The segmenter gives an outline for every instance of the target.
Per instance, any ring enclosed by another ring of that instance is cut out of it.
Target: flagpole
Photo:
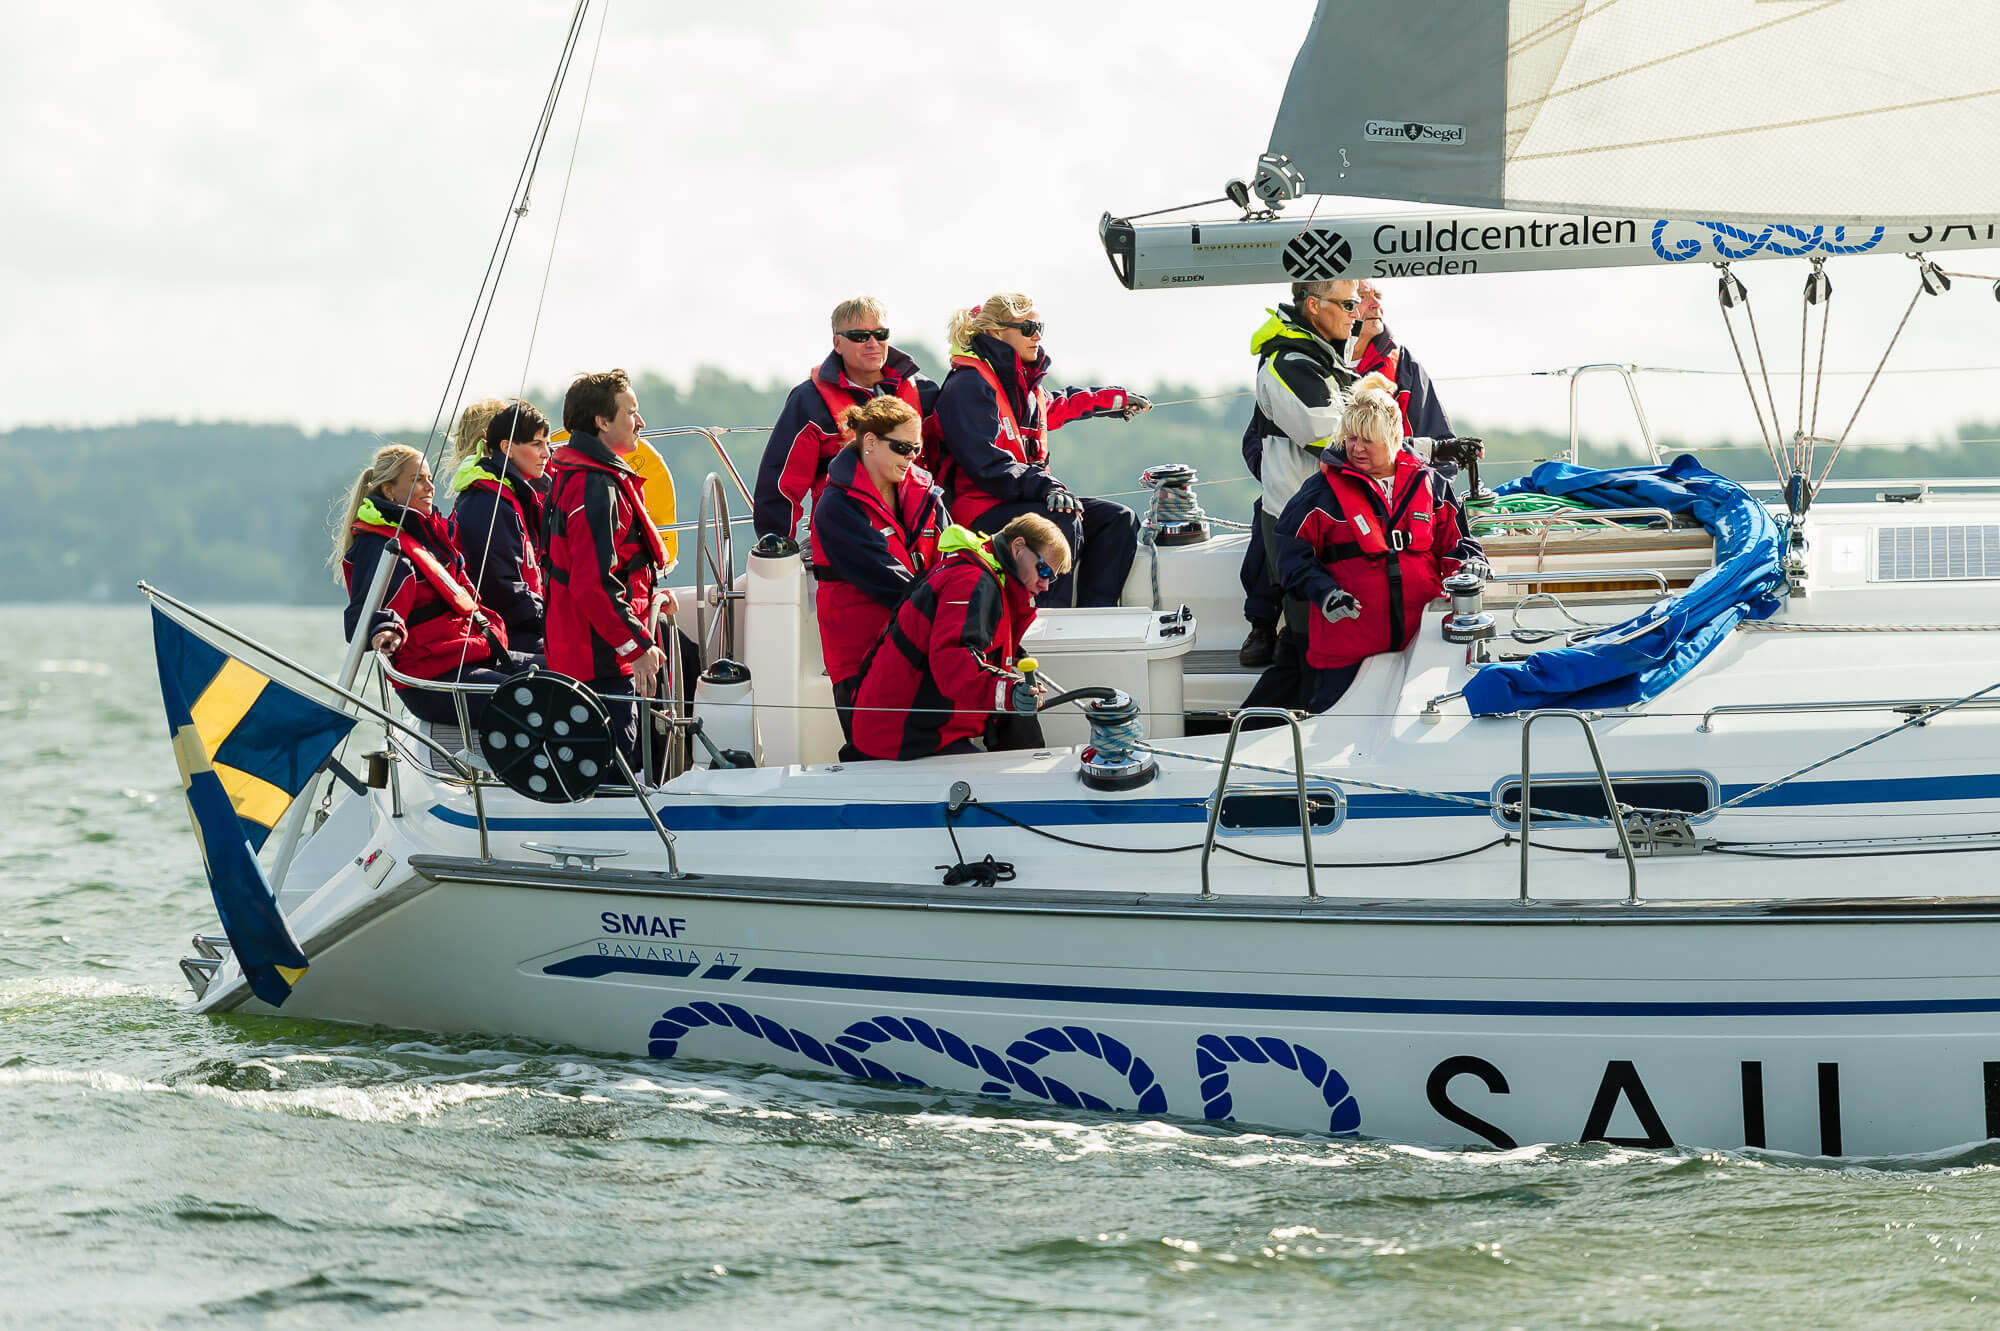
[[[141,580],[135,586],[150,599],[166,603],[177,611],[221,633],[260,656],[329,690],[357,711],[382,723],[386,728],[402,732],[433,753],[467,783],[473,799],[480,840],[480,858],[483,863],[490,858],[482,795],[477,771],[433,739],[372,704],[349,686],[342,686],[171,595]]]

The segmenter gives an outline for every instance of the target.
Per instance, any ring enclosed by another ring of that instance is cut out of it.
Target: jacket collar
[[[1312,350],[1323,359],[1340,368],[1351,370],[1352,366],[1340,349],[1313,331],[1290,304],[1281,304],[1267,311],[1268,319],[1253,333],[1250,349],[1253,355],[1261,356],[1276,350],[1281,342],[1289,342]]]
[[[596,434],[585,432],[573,432],[557,457],[556,465],[593,467],[597,469],[636,477],[637,473],[611,451]]]
[[[913,358],[891,344],[883,367],[881,384],[888,385],[891,391],[905,383],[913,381],[922,372]],[[830,351],[812,376],[820,382],[832,387],[843,388],[853,392],[876,392],[880,389],[865,389],[849,380],[838,351]]]

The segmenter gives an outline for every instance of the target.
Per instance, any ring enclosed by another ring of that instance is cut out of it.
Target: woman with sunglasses
[[[1019,515],[1033,513],[1052,520],[1063,533],[1076,558],[1074,597],[1066,574],[1047,597],[1050,605],[1116,606],[1137,549],[1138,520],[1132,510],[1110,501],[1073,495],[1050,470],[1046,434],[1074,420],[1098,416],[1128,419],[1151,408],[1148,399],[1119,387],[1043,389],[1052,362],[1042,346],[1044,326],[1029,295],[1003,292],[951,317],[948,328],[953,367],[938,395],[935,417],[944,448],[939,473],[956,520],[982,532],[995,532]]]
[[[852,740],[852,708],[864,662],[912,584],[936,561],[938,539],[949,521],[941,491],[916,461],[923,443],[918,411],[895,397],[882,397],[845,409],[840,420],[848,439],[829,467],[827,484],[814,508],[811,535],[818,618],[826,667],[845,739]]]
[[[1025,513],[990,537],[954,524],[939,537],[937,561],[895,609],[880,640],[866,662],[854,698],[853,735],[841,758],[909,759],[976,752],[979,739],[987,751],[1040,747],[1044,741],[1037,714],[1037,689],[1016,672],[1022,638],[1036,617],[1035,598],[1070,567],[1070,553],[1060,530],[1046,518]]]
[[[757,537],[793,537],[808,496],[816,505],[826,484],[829,466],[844,444],[838,417],[850,406],[866,403],[873,397],[896,397],[929,419],[939,389],[908,354],[890,344],[884,305],[865,295],[842,302],[831,312],[832,350],[806,380],[792,390],[770,434],[754,489],[753,520]]]
[[[550,426],[545,416],[529,403],[511,400],[493,414],[486,427],[483,449],[464,459],[453,473],[452,487],[457,496],[451,516],[451,533],[473,576],[479,598],[505,621],[510,648],[518,654],[540,656],[546,638],[543,561],[539,547],[543,528],[543,481],[551,458]]]

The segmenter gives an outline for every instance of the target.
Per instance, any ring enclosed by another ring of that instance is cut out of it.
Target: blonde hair
[[[1343,438],[1360,437],[1380,444],[1392,451],[1401,446],[1404,436],[1401,407],[1396,398],[1394,382],[1377,371],[1365,376],[1351,389],[1341,422]]]
[[[1029,295],[1019,292],[1001,292],[990,296],[979,306],[953,313],[948,321],[947,334],[951,347],[956,351],[970,347],[972,336],[981,333],[991,333],[1003,321],[1019,321],[1035,308],[1035,302]]]
[[[843,447],[852,448],[858,447],[860,436],[865,433],[884,439],[897,426],[920,419],[918,412],[900,398],[886,395],[872,398],[868,402],[848,407],[842,411],[838,422],[845,436]]]
[[[859,296],[842,302],[835,307],[831,316],[831,330],[837,333],[853,326],[855,321],[864,317],[872,317],[879,325],[885,317],[885,310],[881,302],[871,296]]]
[[[469,405],[461,412],[452,434],[452,450],[443,470],[448,477],[463,461],[484,452],[489,424],[498,413],[513,404],[513,399],[492,398],[479,401]]]
[[[1065,535],[1053,522],[1039,514],[1030,512],[1019,515],[1003,526],[995,537],[1003,551],[1017,538],[1026,538],[1030,547],[1060,574],[1068,573],[1072,565],[1071,552]]]
[[[352,529],[362,502],[379,489],[393,482],[411,462],[421,463],[424,455],[415,448],[399,444],[388,444],[378,450],[369,463],[358,475],[347,498],[344,514],[334,526],[332,536],[332,554],[329,561],[337,583],[344,582],[340,567],[353,541]]]

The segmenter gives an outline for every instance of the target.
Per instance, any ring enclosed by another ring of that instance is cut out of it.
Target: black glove
[[[1327,593],[1320,603],[1319,608],[1324,617],[1331,623],[1337,623],[1344,619],[1357,618],[1361,612],[1361,605],[1352,594],[1344,590],[1336,589]]]
[[[1432,462],[1437,463],[1448,463],[1456,465],[1464,465],[1483,458],[1483,440],[1476,437],[1454,437],[1435,441],[1432,448]]]
[[[1150,410],[1152,406],[1150,399],[1140,394],[1127,391],[1125,407],[1118,413],[1122,419],[1129,421],[1135,416]]]
[[[1081,510],[1081,502],[1065,488],[1058,486],[1050,491],[1043,502],[1050,514],[1065,515],[1075,514]]]
[[[1013,713],[1032,714],[1036,712],[1038,707],[1037,698],[1033,688],[1025,679],[1014,681],[1009,691],[1006,710]]]

